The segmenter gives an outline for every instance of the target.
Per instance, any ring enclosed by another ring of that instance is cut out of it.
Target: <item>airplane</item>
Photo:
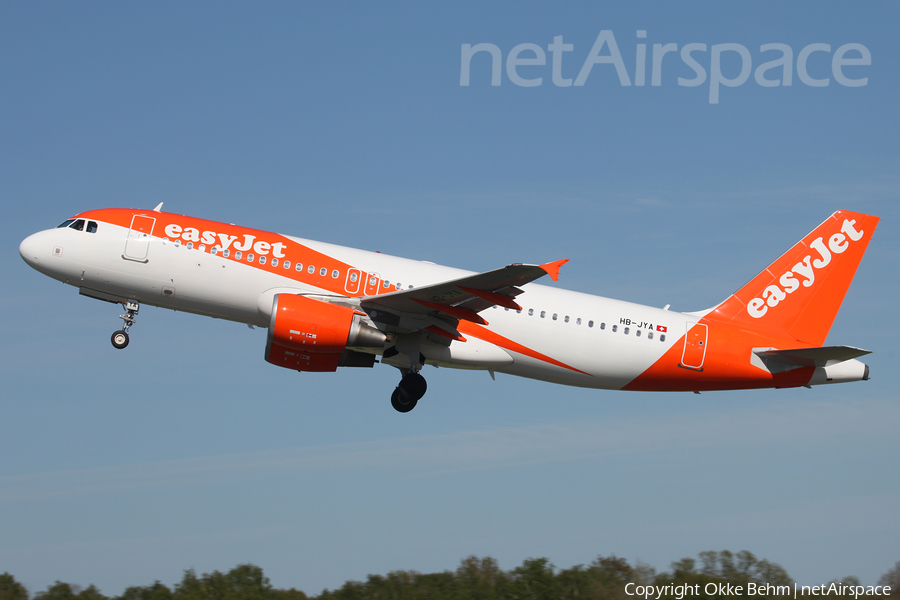
[[[334,372],[340,367],[372,367],[377,361],[400,369],[401,378],[391,395],[392,407],[403,414],[415,408],[428,386],[420,371],[427,365],[502,373],[572,386],[629,391],[702,391],[794,387],[868,380],[870,367],[856,359],[870,352],[851,346],[822,346],[880,218],[850,211],[837,211],[745,285],[715,307],[695,312],[679,312],[534,284],[546,274],[556,281],[565,259],[538,265],[517,263],[480,273],[166,212],[161,203],[153,210],[114,208],[81,212],[54,228],[35,233],[21,242],[19,252],[26,263],[41,273],[78,288],[80,295],[122,305],[124,326],[110,336],[114,348],[125,349],[142,303],[267,328],[265,360],[274,365],[302,372]]]

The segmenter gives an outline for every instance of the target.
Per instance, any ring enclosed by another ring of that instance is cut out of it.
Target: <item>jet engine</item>
[[[365,315],[347,307],[311,299],[305,296],[292,294],[277,294],[274,299],[268,332],[265,359],[275,365],[300,371],[331,372],[340,366],[359,367],[373,367],[376,354],[354,350],[354,348],[382,350],[386,341],[386,334],[367,324]]]

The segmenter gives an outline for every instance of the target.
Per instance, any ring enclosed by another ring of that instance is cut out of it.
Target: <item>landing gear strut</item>
[[[415,371],[411,371],[406,373],[392,394],[391,399],[392,406],[399,412],[403,413],[411,411],[416,405],[419,399],[423,397],[427,389],[427,384],[425,379],[422,375]]]
[[[113,346],[118,349],[123,349],[128,345],[129,339],[128,330],[135,322],[139,310],[140,304],[136,301],[132,300],[122,303],[127,313],[119,316],[124,322],[123,329],[114,332],[111,337],[111,341]]]

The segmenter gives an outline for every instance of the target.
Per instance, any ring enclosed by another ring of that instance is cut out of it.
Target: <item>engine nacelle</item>
[[[279,294],[274,297],[266,349],[266,360],[272,364],[301,371],[335,371],[338,366],[373,366],[375,355],[353,351],[347,347],[383,349],[386,339],[386,334],[364,323],[364,316],[347,307],[328,303],[293,294]]]

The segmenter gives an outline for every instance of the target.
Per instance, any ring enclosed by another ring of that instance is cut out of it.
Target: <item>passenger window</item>
[[[98,227],[97,223],[93,221],[89,221],[87,225],[87,232],[90,233],[96,233]]]
[[[339,278],[339,271],[337,270],[333,270],[332,273],[332,278],[336,279]],[[389,287],[387,285],[387,282],[385,282],[385,287]]]
[[[350,277],[350,281],[353,283],[355,283],[358,279],[358,274],[354,272],[355,273],[351,273]]]
[[[556,321],[557,319],[557,313],[554,313],[552,316],[552,320]]]
[[[540,314],[540,318],[545,318],[546,313],[545,311],[541,311]]]
[[[291,262],[286,260],[283,264],[283,268],[288,269],[292,268],[291,267]]]
[[[612,332],[617,332],[617,325],[613,325],[612,328]]]
[[[589,328],[593,328],[594,324],[594,322],[593,320],[589,320],[588,325]],[[602,330],[602,325],[601,328]]]
[[[299,272],[302,271],[303,267],[302,263],[297,263],[295,269],[295,270]]]
[[[534,312],[534,309],[530,308],[529,310],[528,308],[528,316],[533,316]]]
[[[223,252],[223,256],[227,258],[230,254],[230,250],[229,249],[225,249]]]
[[[605,330],[605,322],[601,322],[600,327],[601,330]]]
[[[267,261],[267,260],[266,256],[262,255],[259,258],[259,263],[263,265],[265,265]]]
[[[249,253],[247,256],[247,261],[249,262],[253,262],[254,258],[254,254],[253,253]]]
[[[638,329],[636,331],[636,337],[640,337],[641,335],[641,331],[642,330]]]
[[[652,340],[654,336],[653,332],[649,330],[647,338]]]
[[[57,226],[57,228],[64,228],[68,227],[72,222],[73,224],[74,219],[68,219],[64,221],[64,222]]]
[[[242,257],[242,252],[240,251],[236,251],[235,254],[235,259],[240,260]]]
[[[213,246],[210,251],[212,255],[217,255],[218,253],[218,246]]]
[[[661,334],[660,336],[660,340],[661,342],[665,342],[665,338],[666,338],[665,334]]]
[[[186,246],[189,249],[193,249],[193,242],[188,242]]]
[[[326,276],[328,271],[326,267],[322,267],[319,272],[320,276]]]
[[[313,265],[309,265],[307,270],[309,274],[314,274],[315,272],[315,268]]]
[[[70,225],[70,228],[72,228],[78,231],[83,231],[85,222],[83,219],[79,219]]]
[[[274,258],[274,256],[271,261],[271,265],[274,267],[277,267],[279,263],[279,262],[278,258]]]
[[[564,317],[564,322],[568,323],[570,319],[570,318],[568,315]]]
[[[582,324],[582,320],[581,318],[577,318],[576,321],[576,325],[580,325]]]

